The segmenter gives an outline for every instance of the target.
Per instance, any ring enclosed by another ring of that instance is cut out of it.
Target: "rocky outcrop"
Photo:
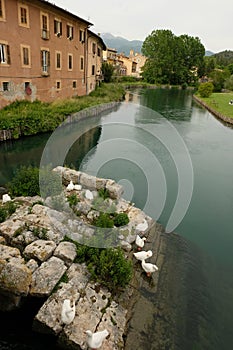
[[[136,227],[146,219],[149,225],[145,235],[147,235],[154,223],[152,219],[121,197],[123,190],[121,186],[109,179],[101,179],[76,171],[61,167],[53,170],[61,175],[64,187],[65,205],[58,210],[49,206],[51,199],[47,198],[45,202],[39,197],[20,197],[13,199],[18,208],[8,219],[0,224],[0,309],[4,311],[20,307],[25,297],[47,299],[34,318],[33,328],[38,332],[52,334],[56,336],[60,345],[67,348],[87,349],[84,331],[88,329],[95,331],[106,329],[110,332],[108,340],[104,342],[102,349],[116,350],[125,348],[123,338],[128,317],[128,308],[127,303],[132,295],[131,287],[126,288],[120,297],[115,298],[107,289],[92,281],[85,265],[75,262],[77,251],[75,243],[85,239],[85,242],[94,241],[95,229],[91,224],[94,217],[100,215],[98,208],[93,204],[98,195],[98,189],[107,189],[110,196],[107,201],[107,206],[114,206],[114,210],[119,213],[126,212],[130,220],[128,224],[121,228],[115,228],[117,244],[123,248],[128,259],[131,259],[133,245],[137,232]],[[61,316],[62,302],[67,298],[75,301],[76,309],[75,318],[70,325],[62,325]],[[78,197],[78,203],[71,214],[67,198],[72,194]],[[68,192],[66,186],[71,180],[75,183],[81,185],[79,189]],[[93,193],[93,200],[87,199],[84,192],[88,189]],[[78,207],[78,216],[75,214]],[[65,240],[67,236],[70,241]]]

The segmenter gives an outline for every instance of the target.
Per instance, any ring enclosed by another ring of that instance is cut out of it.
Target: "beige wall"
[[[86,32],[89,23],[72,15],[65,11],[45,2],[36,0],[25,0],[21,2],[16,0],[1,0],[5,10],[5,16],[0,17],[0,48],[9,45],[10,55],[10,62],[0,62],[0,108],[17,99],[28,99],[32,101],[38,99],[45,101],[51,101],[57,98],[63,98],[87,94],[86,88],[87,86],[85,77],[86,71],[86,43],[80,42],[80,30]],[[48,50],[50,57],[50,65],[48,69],[48,75],[42,73],[41,50]],[[47,40],[42,38],[42,15],[47,16],[48,24]],[[19,23],[19,15],[21,7],[25,8],[28,15],[27,22],[29,23],[23,25]],[[54,20],[62,21],[62,34],[59,38],[54,32]],[[29,54],[28,64],[23,64],[23,50],[26,48]],[[73,38],[67,38],[67,25],[73,28]],[[61,68],[56,68],[56,60],[57,54],[60,54],[61,62]],[[25,91],[25,83],[29,83],[30,90]],[[85,67],[81,68],[81,56]],[[8,82],[8,91],[3,91],[6,86]],[[72,66],[73,67],[69,67],[69,59]]]
[[[98,38],[98,35],[93,34],[92,32],[88,31],[88,58],[87,79],[87,92],[88,94],[95,89],[102,77],[101,66],[102,66],[103,58],[103,47],[101,38]]]

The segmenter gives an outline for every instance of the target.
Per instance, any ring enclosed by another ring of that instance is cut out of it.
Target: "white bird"
[[[141,238],[138,234],[136,237],[136,238],[135,242],[138,247],[138,250],[141,250],[144,246],[145,240],[146,242],[146,237]]]
[[[109,334],[109,333],[105,328],[105,330],[94,333],[93,333],[89,330],[88,330],[85,332],[87,336],[87,343],[89,347],[93,350],[95,350],[101,347],[102,343],[104,340]]]
[[[148,277],[151,276],[151,273],[157,271],[158,269],[159,268],[155,265],[151,263],[146,263],[145,260],[142,260],[141,264],[143,269],[146,273]]]
[[[141,260],[141,261],[146,259],[152,256],[153,254],[151,250],[147,250],[149,251],[142,251],[134,253],[133,254],[137,260]]]
[[[148,224],[146,220],[144,219],[143,223],[139,223],[136,227],[136,231],[138,231],[145,232],[148,228]]]
[[[85,195],[85,197],[89,200],[93,200],[94,197],[92,192],[90,190],[86,190]]]
[[[3,194],[2,199],[2,203],[7,203],[5,202],[11,201],[11,197],[7,194]]]
[[[82,185],[76,184],[74,185],[74,189],[79,191],[82,190]]]
[[[75,301],[73,301],[73,306],[71,306],[71,301],[69,299],[65,299],[62,306],[61,317],[62,323],[69,325],[73,320],[75,316]]]
[[[67,191],[71,191],[74,190],[74,185],[72,180],[71,180],[67,187]]]

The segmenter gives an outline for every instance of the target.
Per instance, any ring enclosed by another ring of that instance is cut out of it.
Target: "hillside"
[[[229,50],[225,50],[225,51],[220,52],[213,55],[214,58],[215,56],[216,62],[217,64],[222,66],[226,66],[233,63],[233,51]]]
[[[130,41],[124,38],[119,36],[115,36],[109,33],[102,33],[101,36],[107,47],[116,49],[118,53],[123,52],[126,54],[124,55],[129,55],[131,49],[132,49],[136,52],[140,53],[143,42],[143,41],[138,40],[134,40]]]

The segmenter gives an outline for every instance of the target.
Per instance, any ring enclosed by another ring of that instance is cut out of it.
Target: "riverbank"
[[[195,94],[193,95],[193,99],[199,104],[205,108],[209,111],[216,117],[226,123],[233,125],[233,105],[229,104],[229,102],[232,98],[233,101],[233,94],[227,93],[214,93],[208,98],[202,98],[199,96]]]
[[[125,91],[121,84],[103,84],[90,94],[91,95],[62,100],[57,100],[52,103],[43,103],[39,101],[32,102],[24,101],[17,101],[2,109],[0,115],[0,141],[4,141],[14,139],[18,139],[19,137],[33,135],[53,131],[65,120],[70,116],[81,111],[95,108],[98,113],[102,111],[104,107],[108,108],[108,104],[121,101],[124,99]]]

